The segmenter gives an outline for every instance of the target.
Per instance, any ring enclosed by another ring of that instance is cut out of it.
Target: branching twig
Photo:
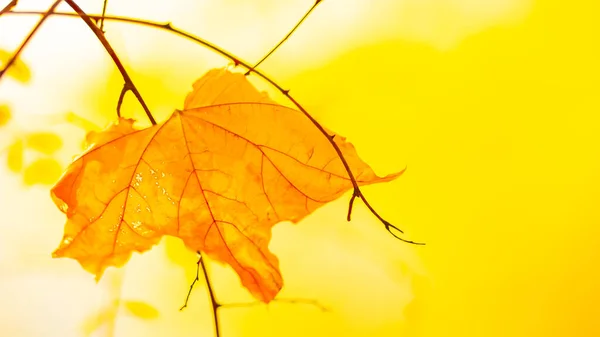
[[[89,16],[72,0],[65,0],[77,14],[76,15],[83,19],[100,41],[113,60],[115,64],[121,73],[125,81],[125,85],[121,93],[121,98],[128,91],[132,91],[142,106],[148,118],[153,125],[157,124],[143,99],[140,93],[136,87],[116,54],[100,29],[92,22],[91,18],[97,19],[106,17],[100,16]],[[119,111],[116,112],[120,115]]]
[[[5,13],[9,12],[10,11],[17,5],[18,1],[19,0],[12,0],[1,10],[0,11],[0,16]]]
[[[262,63],[282,45],[295,31],[304,21],[311,13],[322,0],[316,0],[314,4],[311,7],[305,14],[289,32],[280,42],[276,45],[259,61],[245,73],[246,77],[248,75],[256,68]]]
[[[199,281],[200,269],[202,269],[208,292],[211,305],[216,337],[220,337],[220,329],[218,315],[218,309],[223,308],[238,308],[249,307],[257,305],[264,304],[263,302],[234,303],[222,304],[217,301],[208,274],[207,268],[200,251],[197,252],[199,258],[197,262],[196,275],[189,288],[184,304],[180,309],[180,311],[186,308],[189,302],[190,297],[196,283]],[[301,304],[312,305],[324,312],[331,311],[316,300],[300,299],[283,299],[274,299],[273,302],[283,302],[293,304]]]
[[[8,61],[2,70],[0,70],[0,80],[6,72],[7,73],[8,69],[12,66],[31,39],[35,34],[41,26],[46,19],[54,12],[55,8],[59,5],[62,0],[56,0],[50,7],[43,15],[40,19],[36,25],[25,39],[18,48]],[[17,4],[17,1],[11,1],[0,13],[1,14],[10,12],[11,8]]]
[[[395,232],[403,233],[403,231],[380,216],[369,203],[363,194],[341,150],[335,141],[335,138],[328,134],[326,130],[312,116],[289,94],[289,90],[286,90],[269,77],[260,71],[254,68],[248,63],[219,47],[203,39],[185,31],[173,27],[171,23],[161,23],[145,20],[125,17],[113,16],[104,16],[105,20],[117,21],[137,24],[165,30],[182,37],[192,40],[199,44],[216,52],[229,59],[236,65],[241,65],[252,72],[258,75],[277,89],[291,101],[317,128],[327,139],[339,157],[348,175],[353,187],[353,198],[360,198],[375,217],[380,220],[388,232],[398,239],[404,242],[417,245],[424,245],[424,243],[420,243],[404,239],[398,236]],[[12,14],[43,14],[39,12],[11,11]],[[53,13],[53,15],[68,16],[75,16],[73,13]],[[101,15],[89,15],[90,18],[100,19]],[[351,214],[352,209],[350,207],[347,214]],[[353,202],[349,206],[353,206]]]
[[[194,279],[190,285],[184,304],[179,310],[181,311],[185,309],[188,305],[191,294],[195,285],[199,280],[199,275],[200,263],[202,259],[202,256],[200,252],[196,252],[199,256],[197,263],[196,274],[195,278]]]
[[[218,318],[218,309],[223,306],[215,300],[216,299],[208,274],[205,264],[200,251],[198,251],[199,258],[197,262],[196,274],[195,278],[191,284],[183,306],[179,309],[181,310],[185,309],[189,301],[190,296],[195,285],[199,280],[199,274],[200,268],[202,269],[207,288],[209,295],[212,308],[212,313],[214,322],[215,332],[215,337],[220,337],[220,330]]]

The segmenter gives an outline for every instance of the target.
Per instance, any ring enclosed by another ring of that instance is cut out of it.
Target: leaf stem
[[[120,101],[127,91],[132,91],[142,106],[148,118],[153,125],[156,125],[156,121],[147,106],[140,93],[134,84],[118,57],[108,41],[105,37],[103,32],[92,22],[91,17],[95,20],[106,18],[105,16],[89,16],[72,0],[65,0],[73,10],[77,13],[76,16],[78,16],[87,24],[97,37],[113,60],[115,64],[121,73],[125,83],[120,96]],[[117,109],[117,115],[120,116],[120,111]]]
[[[203,39],[185,31],[173,27],[171,23],[161,23],[145,20],[126,17],[112,16],[104,16],[104,20],[118,21],[152,27],[165,30],[177,35],[191,40],[205,47],[214,51],[231,60],[236,65],[241,65],[253,73],[259,76],[278,90],[290,100],[313,124],[323,134],[334,149],[341,161],[348,175],[353,187],[353,194],[352,198],[360,198],[375,217],[382,222],[385,228],[391,235],[400,240],[407,243],[419,245],[424,245],[424,243],[420,243],[400,238],[394,231],[403,233],[400,229],[381,217],[368,202],[366,198],[363,194],[340,148],[334,140],[335,138],[328,134],[321,124],[312,117],[303,106],[299,103],[289,94],[289,90],[286,90],[268,76],[253,67],[248,63],[219,47]],[[11,11],[12,14],[43,14],[39,12]],[[52,15],[67,16],[77,16],[72,13],[56,12]],[[349,203],[348,217],[349,219],[352,209],[353,203]],[[90,18],[98,19],[103,16],[98,15],[89,15]]]
[[[2,70],[0,70],[0,80],[3,76],[19,57],[21,53],[24,49],[31,39],[39,29],[46,19],[54,12],[55,8],[59,5],[62,0],[57,0],[51,5],[47,11],[42,13],[43,15],[28,35],[8,61]],[[16,5],[17,1],[11,1],[0,13],[0,15],[5,13],[9,13],[11,8]]]
[[[256,68],[261,64],[281,46],[299,27],[311,13],[317,6],[322,0],[316,0],[315,2],[309,9],[305,14],[297,23],[288,33],[284,38],[280,40],[278,44],[273,47],[267,54],[252,67],[245,73],[246,77],[248,75]]]

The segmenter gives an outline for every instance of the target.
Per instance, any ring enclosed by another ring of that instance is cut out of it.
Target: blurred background
[[[359,202],[351,223],[344,221],[349,194],[317,211],[299,224],[281,223],[274,228],[271,249],[280,259],[285,285],[278,303],[221,309],[222,337],[245,336],[600,336],[600,238],[600,70],[599,1],[505,0],[324,0],[294,35],[260,67],[294,95],[320,122],[353,141],[361,157],[382,175],[408,167],[407,172],[394,182],[364,188],[364,192],[381,215],[406,231],[406,238],[427,243],[423,248],[395,241]],[[49,198],[49,189],[82,146],[86,131],[100,129],[116,118],[115,107],[123,82],[113,63],[89,29],[78,18],[50,17],[0,86],[0,336],[213,336],[210,308],[204,284],[197,285],[187,310],[179,311],[195,273],[195,254],[187,251],[177,239],[167,238],[147,254],[135,254],[125,268],[109,270],[98,283],[73,260],[50,258],[62,237],[64,218]],[[313,4],[313,0],[239,0],[165,1],[109,0],[106,13],[169,23],[203,37],[253,64],[283,37]],[[159,122],[180,107],[193,82],[211,68],[229,66],[229,61],[207,49],[162,30],[106,21],[105,32]],[[0,17],[0,62],[5,63],[40,17],[7,14]],[[209,266],[218,301],[225,303],[253,301],[230,269],[212,262]],[[136,100],[128,93],[122,112],[147,124]],[[46,10],[53,1],[21,0],[15,10]],[[100,14],[102,0],[76,1],[89,13]],[[285,299],[315,300],[327,310],[308,303],[288,303]],[[257,88],[272,91],[262,80],[249,76]],[[282,97],[272,94],[281,104],[289,104]]]

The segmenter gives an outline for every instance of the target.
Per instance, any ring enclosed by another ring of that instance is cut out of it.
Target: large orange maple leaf
[[[193,92],[185,99],[184,111],[176,111],[163,123],[142,130],[134,129],[132,120],[122,118],[104,131],[88,136],[93,145],[74,161],[52,191],[53,200],[67,216],[63,240],[53,256],[73,258],[99,279],[107,267],[125,265],[133,251],[142,252],[148,250],[165,235],[180,237],[189,249],[203,252],[215,260],[227,263],[236,271],[245,287],[258,299],[267,302],[273,299],[283,284],[276,257],[268,249],[272,228],[276,223],[287,220],[296,222],[353,187],[340,158],[324,135],[299,111],[276,104],[255,89],[243,75],[220,69],[210,71],[195,83]],[[336,134],[334,138],[360,185],[392,180],[401,173],[379,178],[369,166],[359,159],[353,146]]]

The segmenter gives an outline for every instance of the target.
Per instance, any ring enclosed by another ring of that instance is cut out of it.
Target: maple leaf
[[[221,69],[213,69],[197,81],[192,92],[186,98],[183,111],[176,111],[163,123],[142,130],[134,128],[134,120],[122,118],[103,132],[93,132],[88,138],[93,144],[87,151],[73,162],[52,191],[53,200],[67,216],[63,240],[53,257],[72,257],[99,279],[108,266],[123,266],[134,251],[143,252],[158,242],[163,235],[179,237],[190,250],[204,252],[213,259],[229,264],[238,274],[242,283],[257,299],[267,302],[273,299],[283,284],[276,257],[268,249],[272,226],[281,221],[297,222],[321,206],[339,197],[353,186],[341,161],[325,136],[299,111],[276,104],[265,94],[259,93],[244,76]],[[342,137],[330,133],[345,157],[357,181],[361,185],[392,180],[402,173],[378,177],[366,163],[360,160],[353,146]]]

